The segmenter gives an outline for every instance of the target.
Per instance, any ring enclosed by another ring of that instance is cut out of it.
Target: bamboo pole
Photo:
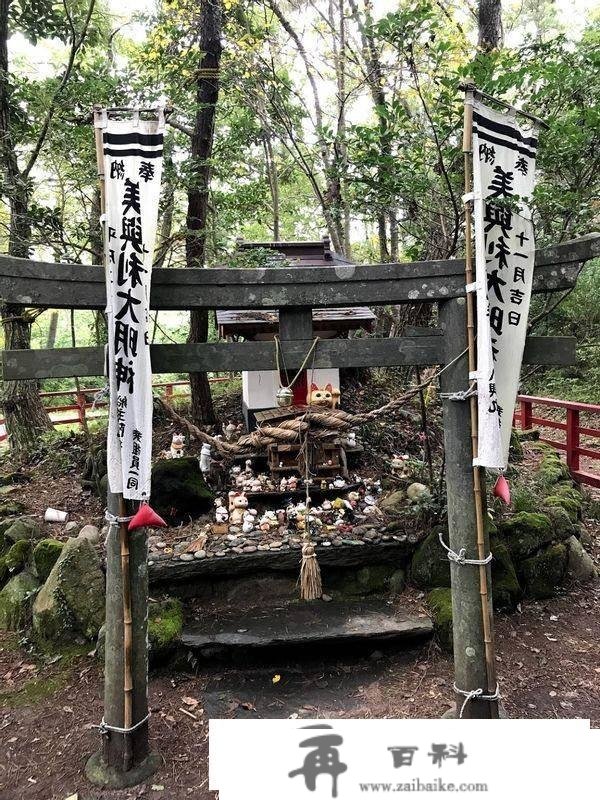
[[[470,92],[475,96],[480,97],[490,102],[495,103],[507,109],[516,114],[528,119],[540,128],[548,130],[550,125],[542,119],[530,113],[516,107],[507,102],[485,92],[479,89],[472,83],[459,84],[459,88],[466,93]]]
[[[126,729],[131,727],[133,722],[133,686],[132,663],[132,621],[129,535],[127,522],[119,522],[121,575],[123,615],[123,722],[122,727]],[[97,164],[100,189],[100,205],[101,215],[105,214],[106,202],[104,162],[102,140],[102,128],[94,126]],[[124,737],[123,760],[123,771],[127,772],[131,769],[133,761],[133,751],[131,739],[131,733],[125,733]],[[123,518],[127,516],[127,504],[121,493],[116,498],[119,510],[119,516]],[[99,113],[99,109],[95,109],[95,115]]]
[[[489,587],[488,565],[483,564],[478,565],[487,680],[487,694],[494,694],[496,690],[496,668],[492,618],[492,609]],[[465,91],[463,141],[464,167],[464,184],[466,196],[472,191],[472,161],[473,151],[472,144],[473,122],[473,87],[466,86]],[[473,466],[473,484],[476,518],[477,548],[477,559],[483,561],[487,557],[482,486],[486,486],[482,467]],[[475,292],[469,291],[466,296],[467,312],[467,336],[469,373],[475,373],[477,364],[475,338]],[[473,265],[472,214],[472,201],[465,200],[465,275],[467,284],[472,284],[474,279]],[[478,452],[478,415],[477,396],[473,394],[469,397],[470,407],[472,455],[476,459]],[[490,702],[493,717],[498,718],[498,703]]]

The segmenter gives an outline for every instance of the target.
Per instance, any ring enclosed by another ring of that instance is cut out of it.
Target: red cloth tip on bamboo
[[[509,484],[504,475],[500,475],[495,483],[493,490],[493,495],[499,498],[507,505],[509,505],[511,501],[510,489]]]
[[[151,527],[155,528],[160,527],[167,527],[167,523],[146,503],[141,503],[137,511],[130,521],[128,527],[129,531],[144,527]]]

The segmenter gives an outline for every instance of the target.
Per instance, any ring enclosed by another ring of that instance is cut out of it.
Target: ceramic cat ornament
[[[335,408],[339,405],[340,393],[339,389],[333,387],[331,383],[329,383],[324,387],[320,387],[313,382],[307,395],[307,405],[313,405],[331,408]]]

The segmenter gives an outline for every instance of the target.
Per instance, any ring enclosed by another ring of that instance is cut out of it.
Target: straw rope
[[[468,350],[464,350],[426,380],[381,407],[359,414],[351,414],[340,409],[325,409],[320,407],[310,406],[305,413],[293,419],[283,421],[277,426],[263,425],[252,432],[243,436],[235,443],[230,443],[214,436],[209,435],[177,412],[160,397],[154,396],[155,406],[187,432],[190,437],[209,444],[222,455],[231,457],[263,449],[272,444],[299,443],[309,427],[309,417],[311,425],[311,437],[320,440],[337,435],[341,431],[367,423],[397,411],[463,357]]]

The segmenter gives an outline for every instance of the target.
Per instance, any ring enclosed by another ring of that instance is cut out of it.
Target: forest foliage
[[[372,0],[210,0],[222,12],[223,45],[205,241],[207,265],[256,266],[261,254],[246,262],[234,252],[237,238],[256,241],[318,239],[326,232],[337,250],[363,263],[456,257],[462,255],[462,82],[472,78],[479,88],[522,107],[546,120],[550,129],[541,131],[534,213],[538,246],[564,241],[598,228],[600,173],[600,15],[591,13],[574,27],[550,0],[503,3],[505,44],[487,51],[477,47],[477,18],[468,4],[427,0],[377,3]],[[190,158],[190,135],[197,109],[196,83],[203,54],[199,42],[203,1],[165,0],[134,16],[108,0],[14,0],[6,3],[9,68],[2,84],[14,154],[27,191],[27,251],[32,258],[73,263],[98,263],[102,252],[98,225],[99,203],[91,115],[92,105],[145,105],[168,101],[173,110],[168,129],[156,264],[170,268],[185,266],[187,192],[195,177]],[[579,343],[579,364],[568,372],[543,374],[544,392],[582,400],[599,400],[600,270],[594,263],[587,265],[577,288],[549,317],[541,314],[556,298],[535,300],[536,332],[574,333]],[[55,346],[103,342],[104,332],[101,314],[61,312]],[[185,341],[189,324],[186,314],[164,313],[154,322],[154,341]],[[15,180],[6,170],[1,183],[0,248],[8,252]],[[408,321],[400,309],[384,309],[378,315],[377,336],[397,335]],[[33,320],[32,347],[47,346],[52,313],[49,309]],[[535,389],[539,374],[530,376],[527,385]],[[208,337],[217,335],[211,319]]]

